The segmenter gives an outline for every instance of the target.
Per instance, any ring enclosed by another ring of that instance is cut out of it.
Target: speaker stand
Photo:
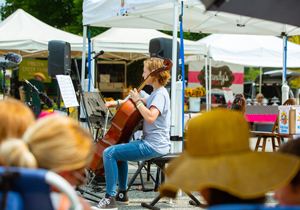
[[[77,61],[78,60],[74,59],[75,66],[78,78],[78,82],[80,83],[77,84],[79,89],[79,95],[80,101],[83,105],[85,114],[86,117],[89,130],[91,133],[92,135],[93,133],[90,125],[90,121],[86,106],[84,96],[81,85],[80,77],[78,69]]]

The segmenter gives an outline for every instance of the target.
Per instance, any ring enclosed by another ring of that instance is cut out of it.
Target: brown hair
[[[164,60],[160,58],[154,57],[151,58],[144,61],[144,64],[150,72],[155,69],[160,68],[164,66],[163,61],[164,63]],[[169,71],[160,72],[158,76],[153,78],[153,81],[158,81],[160,85],[165,86],[168,82],[171,77]]]
[[[8,138],[21,138],[26,130],[27,130],[27,128],[35,123],[35,117],[33,113],[29,107],[19,101],[15,99],[8,99],[4,100],[0,100],[0,119],[1,117],[0,124],[0,142],[5,139]]]
[[[290,140],[281,146],[277,152],[290,154],[298,156],[300,159],[300,138],[299,138],[295,140]],[[292,178],[291,184],[293,187],[300,186],[300,169],[298,172],[293,179]]]
[[[242,199],[238,197],[232,195],[224,191],[213,188],[208,188],[209,192],[209,201],[207,201],[209,206],[217,205],[222,204],[263,204],[265,201],[265,196],[260,197],[251,199]]]

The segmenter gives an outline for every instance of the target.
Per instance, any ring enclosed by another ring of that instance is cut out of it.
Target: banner
[[[47,83],[51,83],[51,79],[52,78],[48,77],[48,62],[47,60],[31,59],[23,59],[20,64],[19,67],[19,81],[23,81],[23,77],[24,78],[28,80],[34,78],[33,73],[39,72],[43,73],[46,78],[46,80],[42,82]]]

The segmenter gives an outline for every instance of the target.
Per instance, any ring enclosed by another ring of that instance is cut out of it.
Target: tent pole
[[[84,91],[85,72],[85,68],[86,52],[86,44],[87,30],[87,26],[83,26],[83,41],[82,56],[82,61],[81,76],[81,86]]]
[[[170,124],[171,138],[174,136],[175,136],[175,126],[175,119],[176,112],[175,114],[176,108],[175,110],[176,102],[176,83],[177,61],[177,39],[178,19],[178,14],[179,16],[178,9],[178,0],[174,0],[173,15],[173,31],[172,50],[172,63],[173,61],[171,84],[171,126]],[[172,147],[171,150],[172,152]]]
[[[209,111],[211,111],[211,78],[212,74],[211,76],[212,72],[210,71],[212,71],[211,62],[212,57],[211,59],[210,54],[210,53],[208,51],[209,55]]]
[[[208,61],[207,63],[208,56],[205,55],[204,58],[205,56],[205,82],[206,96],[206,111],[209,111],[208,104],[209,103],[208,98],[208,70],[207,65]]]
[[[261,93],[262,77],[262,67],[260,67],[260,75],[259,88],[259,93]]]
[[[282,105],[289,97],[289,87],[286,82],[286,67],[287,51],[287,34],[284,32],[282,32],[283,40],[283,62],[282,79],[282,101],[281,99]]]
[[[86,42],[87,30],[87,26],[83,26],[83,40],[82,55],[82,59],[81,76],[81,87],[82,91],[84,91],[84,87],[85,73],[85,62],[86,56],[85,58],[86,54]],[[84,115],[84,110],[83,103],[81,103],[80,106],[80,118],[86,118],[85,113]],[[80,79],[79,77],[78,79]]]

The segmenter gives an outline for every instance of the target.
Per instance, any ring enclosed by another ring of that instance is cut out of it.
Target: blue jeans
[[[135,140],[128,143],[111,146],[105,149],[103,153],[103,160],[105,172],[106,184],[106,194],[113,196],[117,195],[116,194],[116,186],[119,177],[119,190],[127,190],[128,172],[128,161],[134,161],[149,160],[158,157],[163,156],[158,153],[148,145],[144,142],[140,140]],[[118,168],[117,161],[122,161]]]

